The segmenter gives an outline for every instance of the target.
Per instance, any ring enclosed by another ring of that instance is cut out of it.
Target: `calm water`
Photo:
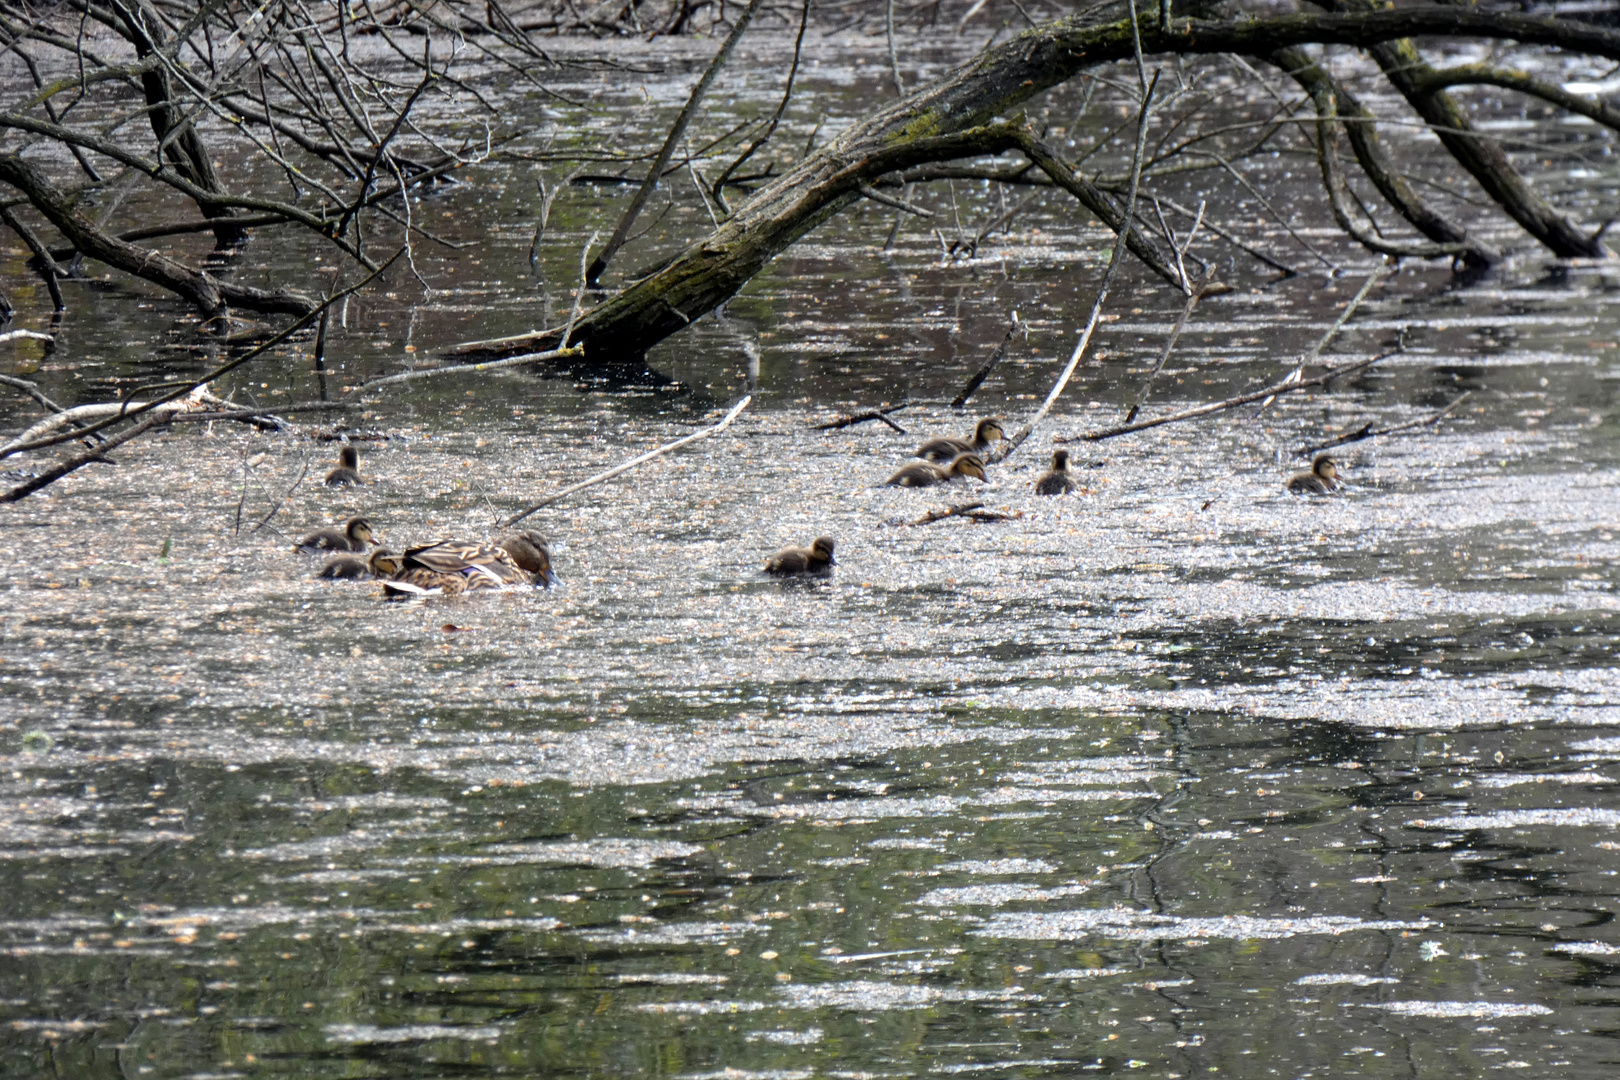
[[[984,484],[936,494],[879,487],[922,439],[1032,412],[1065,358],[1106,243],[1050,197],[968,263],[943,263],[935,236],[909,224],[885,256],[890,210],[859,210],[792,251],[741,297],[652,356],[679,387],[624,389],[516,372],[388,390],[356,418],[367,488],[322,489],[333,443],[222,425],[149,439],[0,514],[0,956],[0,1074],[22,1077],[885,1076],[1404,1077],[1613,1075],[1620,976],[1620,618],[1620,313],[1616,271],[1517,264],[1464,288],[1438,267],[1410,267],[1381,287],[1328,353],[1362,356],[1407,329],[1408,352],[1339,387],[1075,449],[1085,492],[1053,501],[1030,494],[1055,436],[1116,421],[1181,305],[1135,277],[1054,417]],[[526,265],[535,202],[531,165],[507,161],[420,205],[479,248],[421,252],[430,293],[404,275],[351,309],[333,359],[342,385],[458,342],[542,324],[615,191],[569,191],[537,286]],[[490,536],[497,516],[714,419],[743,385],[746,345],[762,350],[758,395],[730,432],[539,513],[564,585],[552,591],[387,606],[371,584],[318,583],[291,538],[362,512],[392,547],[443,534]],[[1213,399],[1278,378],[1331,323],[1371,266],[1327,232],[1317,235],[1346,273],[1273,281],[1234,261],[1235,292],[1200,309],[1147,411]],[[124,287],[78,292],[55,354],[21,345],[8,366],[68,400],[99,400],[125,381],[212,362],[175,304],[136,310]],[[1351,426],[1417,419],[1474,391],[1440,426],[1345,447],[1343,495],[1306,502],[1283,492],[1299,447]],[[824,37],[811,82],[848,117],[881,91],[871,39]],[[778,584],[757,572],[771,550],[825,533],[838,538],[839,570],[827,583]],[[270,404],[314,396],[308,361],[295,349],[219,389]],[[944,406],[1000,337],[1014,307],[1033,327],[965,413]],[[874,424],[821,434],[811,424],[906,396],[905,436]],[[776,92],[762,64],[715,109],[714,130]],[[1010,520],[907,525],[930,509],[978,499]],[[695,203],[625,258],[626,271],[698,227]],[[984,220],[999,196],[957,185],[963,221]],[[690,72],[673,68],[648,96],[678,99]],[[1249,236],[1285,252],[1287,234],[1258,222]],[[28,284],[12,251],[5,285],[22,301]],[[0,398],[8,433],[35,414]],[[793,133],[802,140],[820,115],[806,102]]]

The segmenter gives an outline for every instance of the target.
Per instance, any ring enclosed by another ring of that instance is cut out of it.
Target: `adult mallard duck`
[[[830,537],[823,536],[815,539],[810,548],[785,547],[768,559],[764,567],[765,573],[777,576],[821,576],[830,574],[836,563],[834,556],[835,541]]]
[[[917,487],[926,487],[951,481],[959,476],[971,476],[983,480],[987,480],[982,459],[976,453],[967,452],[957,455],[947,466],[926,462],[916,462],[902,467],[886,481],[886,486]]]
[[[350,518],[342,530],[331,528],[314,531],[297,542],[297,550],[304,554],[318,554],[326,552],[363,552],[376,543],[370,522],[360,517]]]
[[[366,560],[354,555],[344,555],[331,558],[315,576],[320,579],[341,580],[362,580],[374,578],[390,578],[404,567],[401,557],[380,546],[372,552]]]
[[[549,545],[545,539],[534,531],[523,530],[504,537],[497,543],[519,568],[528,573],[533,583],[548,588],[560,581],[552,569]]]
[[[329,487],[339,487],[353,485],[361,485],[365,483],[358,473],[358,453],[356,447],[346,445],[341,448],[338,466],[328,473],[323,484]]]
[[[1079,485],[1068,471],[1069,453],[1065,450],[1058,450],[1054,452],[1051,469],[1036,482],[1035,490],[1038,495],[1047,496],[1058,496],[1077,489]]]
[[[917,450],[913,456],[936,462],[948,463],[965,453],[981,453],[994,442],[1006,438],[999,418],[985,418],[978,422],[974,434],[970,440],[962,440],[947,438],[937,438],[924,443]]]
[[[1299,473],[1289,478],[1286,486],[1289,493],[1300,494],[1325,495],[1338,489],[1339,485],[1336,463],[1325,453],[1314,458],[1310,472]]]
[[[499,589],[528,584],[550,584],[557,579],[550,569],[549,550],[537,533],[518,533],[495,544],[455,539],[442,540],[405,549],[401,567],[384,586],[385,595],[395,598],[433,594],[456,595],[464,592]],[[516,558],[507,548],[508,543],[519,550]]]

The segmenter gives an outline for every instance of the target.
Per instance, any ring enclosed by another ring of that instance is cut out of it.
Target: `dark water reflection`
[[[1042,242],[943,267],[930,236],[874,256],[891,220],[872,212],[818,235],[743,296],[652,358],[686,389],[605,394],[519,373],[393,392],[367,410],[361,490],[297,486],[265,531],[249,530],[331,443],[231,429],[168,434],[5,512],[0,735],[0,1071],[9,1076],[286,1076],[627,1075],[757,1077],[1074,1074],[1304,1076],[1608,1075],[1614,1057],[1620,747],[1616,315],[1605,273],[1522,268],[1459,291],[1436,269],[1404,270],[1334,349],[1370,350],[1409,324],[1411,349],[1348,387],[1086,449],[1085,494],[1047,501],[1029,494],[1054,434],[1111,421],[1130,398],[1180,306],[1143,283],[1048,426],[974,494],[1011,521],[897,525],[962,497],[875,487],[921,438],[972,426],[943,405],[1021,308],[1037,332],[988,383],[974,411],[1027,414],[1056,374],[1101,244],[1045,212]],[[732,433],[540,514],[565,584],[554,592],[383,606],[368,585],[320,584],[286,541],[305,528],[364,511],[392,546],[448,532],[486,535],[497,513],[692,429],[734,398],[748,342],[761,346],[760,395]],[[1360,282],[1256,279],[1200,312],[1153,408],[1209,399],[1283,374]],[[498,304],[408,294],[357,305],[339,371],[351,380],[468,336],[509,332],[540,321],[517,276],[484,284]],[[1282,493],[1294,447],[1351,423],[1413,419],[1467,390],[1470,404],[1440,428],[1345,448],[1346,494],[1308,503]],[[106,355],[103,375],[143,374],[120,350],[168,333],[169,308],[140,329],[90,297],[69,328],[75,352],[33,372],[69,398],[80,356]],[[840,567],[831,583],[783,586],[756,573],[769,551],[825,532],[838,537]],[[229,388],[275,402],[312,393],[306,362],[292,356]],[[908,393],[905,437],[873,425],[821,435],[810,423]]]

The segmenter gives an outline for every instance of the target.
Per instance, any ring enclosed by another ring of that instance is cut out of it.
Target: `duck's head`
[[[358,471],[358,452],[356,448],[350,445],[345,445],[340,450],[340,467]]]
[[[403,557],[379,546],[368,558],[368,566],[371,572],[379,577],[391,577],[401,572],[403,568]]]
[[[835,545],[834,538],[823,536],[815,539],[811,546],[812,553],[836,566],[836,561],[833,556]]]
[[[976,430],[976,441],[985,444],[989,444],[1004,439],[1005,435],[1000,418],[984,418],[978,424]]]
[[[1337,465],[1328,455],[1323,454],[1315,458],[1312,465],[1313,473],[1324,480],[1337,481]]]
[[[346,535],[353,541],[369,547],[377,542],[372,527],[368,520],[360,517],[350,518],[346,524],[345,529]]]
[[[1069,452],[1065,450],[1058,450],[1054,452],[1052,463],[1052,470],[1060,472],[1067,470],[1069,459]]]
[[[546,540],[535,531],[526,530],[512,534],[501,541],[501,546],[521,569],[530,574],[535,583],[550,587],[560,581],[551,567],[549,546]]]
[[[952,475],[969,476],[987,481],[984,461],[977,454],[969,453],[964,453],[954,459],[948,469]]]

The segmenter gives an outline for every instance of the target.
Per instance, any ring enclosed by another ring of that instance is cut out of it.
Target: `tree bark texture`
[[[859,122],[739,207],[733,216],[660,269],[609,298],[579,321],[572,341],[584,344],[590,366],[637,365],[647,349],[728,300],[778,253],[861,197],[859,189],[892,172],[928,162],[1003,152],[1029,139],[1018,122],[996,122],[1028,99],[1093,67],[1133,57],[1133,32],[1123,4],[1112,3],[1033,29],[986,52],[947,76]],[[1416,36],[1477,37],[1549,46],[1620,60],[1620,32],[1587,23],[1437,4],[1410,7],[1236,19],[1178,19],[1161,28],[1156,11],[1142,10],[1139,21],[1142,49],[1149,54],[1239,54],[1266,57],[1310,43],[1377,49],[1407,65],[1420,62],[1407,39]],[[1473,134],[1451,137],[1442,132],[1447,145],[1531,234],[1559,255],[1594,255],[1604,251],[1528,190],[1496,145]],[[552,330],[464,348],[463,353],[523,353],[553,346],[560,331]],[[1414,93],[1413,103],[1432,123],[1467,129],[1465,119],[1446,95]],[[1392,187],[1400,206],[1451,243],[1468,243],[1459,228],[1421,210],[1421,201]]]

